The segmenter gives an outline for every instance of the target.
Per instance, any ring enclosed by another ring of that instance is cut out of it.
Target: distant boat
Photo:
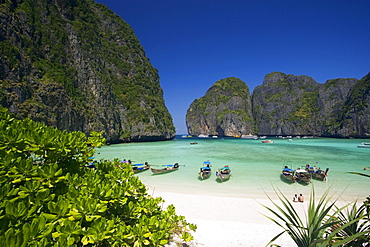
[[[311,182],[311,177],[307,170],[301,169],[296,169],[294,173],[295,179],[296,181],[300,183],[307,184]]]
[[[153,173],[156,174],[161,174],[166,173],[177,170],[179,169],[179,165],[180,164],[176,163],[173,165],[165,165],[165,167],[160,169],[150,168]]]
[[[291,183],[294,183],[296,180],[294,174],[294,170],[289,168],[287,167],[289,166],[285,166],[283,169],[281,174],[282,178],[283,178],[287,181]]]
[[[218,136],[217,135],[213,135],[212,138],[218,138]]]
[[[188,135],[182,135],[182,138],[188,138]]]
[[[274,141],[270,140],[263,140],[260,142],[265,143],[274,143]]]
[[[364,141],[362,144],[357,146],[359,148],[370,148],[370,143],[366,143]]]
[[[203,163],[203,167],[200,168],[200,170],[199,175],[201,179],[205,179],[210,177],[211,173],[211,167],[210,169],[211,163],[210,161],[206,161],[204,162]]]
[[[145,164],[133,164],[132,167],[134,173],[138,173],[149,169],[150,167],[150,166],[146,161]]]
[[[219,169],[218,170],[216,173],[217,178],[223,182],[224,181],[229,179],[232,173],[230,168],[227,165]]]
[[[258,136],[250,134],[246,135],[242,135],[241,138],[244,139],[254,139],[254,140],[258,139]]]
[[[201,134],[197,136],[200,138],[208,138],[209,136],[210,135]]]
[[[197,142],[190,142],[191,145],[199,144]]]

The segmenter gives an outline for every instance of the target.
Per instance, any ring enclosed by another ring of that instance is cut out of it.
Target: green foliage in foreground
[[[267,216],[265,216],[281,227],[283,231],[274,237],[266,246],[272,243],[284,233],[288,233],[298,247],[316,247],[339,246],[369,246],[370,238],[370,224],[369,211],[367,210],[368,202],[365,202],[357,209],[356,202],[348,204],[340,208],[335,205],[336,201],[331,202],[331,197],[328,196],[328,190],[323,194],[318,203],[315,202],[315,193],[313,188],[312,190],[305,220],[299,215],[290,201],[280,190],[278,194],[282,207],[269,198],[277,210],[264,206],[269,211],[278,219]]]
[[[183,216],[176,215],[173,204],[164,210],[158,205],[164,201],[160,198],[153,198],[146,193],[147,189],[137,177],[133,175],[132,169],[128,166],[122,169],[115,166],[114,162],[102,162],[97,165],[97,169],[92,169],[85,167],[94,152],[94,148],[100,147],[104,141],[100,133],[92,133],[88,139],[82,132],[74,132],[70,133],[52,128],[28,119],[18,120],[11,117],[4,108],[0,108],[0,246],[145,246],[162,246],[168,243],[176,233],[185,240],[191,240],[190,230],[195,230],[195,226],[186,222]]]

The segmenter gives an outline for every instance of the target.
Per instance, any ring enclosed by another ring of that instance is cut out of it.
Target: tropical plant
[[[362,208],[359,212],[354,205],[349,216],[345,217],[342,211],[351,204],[339,208],[335,206],[336,200],[331,202],[332,197],[328,195],[328,190],[322,195],[318,203],[315,202],[315,191],[312,189],[308,206],[308,210],[304,221],[295,209],[289,199],[285,197],[281,190],[275,191],[282,205],[281,207],[268,196],[270,200],[277,209],[277,210],[264,206],[267,210],[277,217],[277,219],[267,216],[271,220],[284,230],[275,236],[266,246],[272,243],[284,233],[288,233],[292,240],[296,243],[298,247],[312,247],[341,246],[368,238],[369,232],[369,220],[366,221],[366,214],[364,214]],[[358,226],[352,235],[342,234],[354,226]],[[365,219],[365,224],[359,222]]]
[[[344,240],[348,246],[366,246],[363,244],[369,244],[370,240],[370,235],[366,234],[362,235],[361,233],[369,233],[370,227],[369,215],[366,209],[366,202],[357,208],[357,204],[353,203],[351,208],[347,207],[344,211],[340,211],[337,216],[341,223],[341,225],[346,225],[346,227],[340,229],[336,234],[337,241]],[[348,237],[359,235],[358,237],[348,242]],[[357,221],[356,219],[362,219],[361,221]]]
[[[131,166],[117,167],[118,159],[112,162],[102,161],[97,164],[95,169],[86,168],[96,149],[106,141],[102,137],[102,133],[92,133],[88,138],[81,132],[72,132],[60,131],[29,119],[18,120],[10,116],[6,109],[0,107],[0,246],[145,246],[162,246],[169,243],[175,233],[187,241],[192,239],[190,232],[197,227],[186,222],[184,217],[176,215],[173,204],[166,209],[161,208],[162,198],[154,198],[148,195],[146,187],[133,173]]]

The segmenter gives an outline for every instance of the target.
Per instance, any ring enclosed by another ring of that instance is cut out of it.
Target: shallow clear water
[[[259,140],[254,140],[230,138],[183,138],[179,136],[172,141],[141,143],[130,143],[105,146],[97,150],[96,159],[130,159],[135,163],[148,163],[159,167],[163,165],[178,163],[181,165],[179,170],[170,173],[155,175],[149,170],[136,174],[152,190],[158,189],[173,192],[240,197],[266,197],[265,193],[272,195],[275,188],[281,190],[286,196],[291,197],[295,193],[303,193],[308,196],[314,186],[315,191],[320,194],[329,189],[332,193],[337,195],[342,194],[346,200],[352,200],[357,198],[361,201],[370,195],[370,178],[351,174],[347,172],[358,172],[370,174],[370,170],[362,170],[366,166],[370,166],[370,148],[357,148],[357,145],[367,140],[351,139],[334,139],[324,138],[302,139],[273,139],[275,143],[263,143]],[[329,167],[328,182],[313,180],[311,184],[305,186],[297,183],[289,184],[280,179],[281,169],[288,163],[292,169],[303,167],[307,164],[314,165],[324,170]],[[221,183],[216,180],[215,171],[224,165],[229,165],[232,171],[232,177],[227,181]],[[212,165],[213,173],[210,178],[201,181],[198,176],[199,169],[205,160],[210,160]],[[193,145],[189,143],[194,141],[199,144]]]

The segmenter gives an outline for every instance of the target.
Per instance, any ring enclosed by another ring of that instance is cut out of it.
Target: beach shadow
[[[223,183],[229,180],[231,178],[228,178],[224,180],[222,180],[218,178],[217,178],[214,180],[218,183]]]
[[[162,173],[153,173],[153,171],[151,176],[152,176],[155,175],[153,176],[164,175],[171,173],[173,173],[173,172],[178,170],[174,170],[170,171]]]
[[[203,179],[199,176],[198,177],[199,182],[200,181],[204,181],[209,179],[211,176],[208,177]]]
[[[311,184],[313,182],[308,183],[302,182],[298,182],[297,180],[297,183],[303,186],[307,186]]]
[[[280,174],[280,180],[285,183],[290,185],[295,183],[296,182],[288,181],[288,180],[284,178],[284,176]]]

